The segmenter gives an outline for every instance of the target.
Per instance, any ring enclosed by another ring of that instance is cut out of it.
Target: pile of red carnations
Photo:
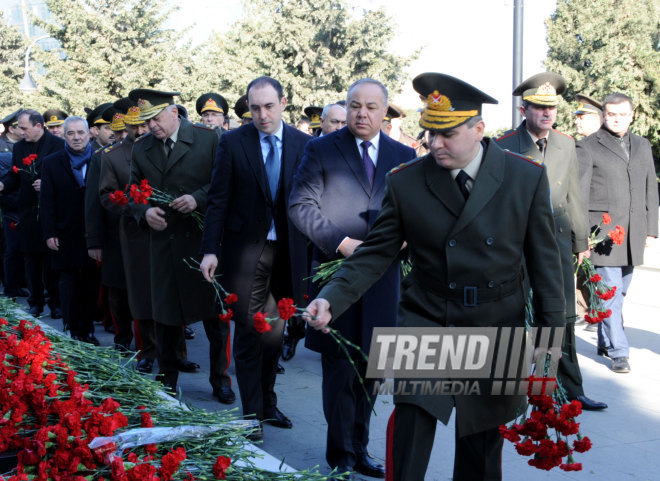
[[[210,412],[180,403],[162,393],[158,383],[139,374],[134,368],[135,360],[124,358],[111,348],[98,348],[74,341],[44,325],[16,319],[13,313],[16,305],[2,299],[0,308],[0,353],[3,361],[0,367],[0,453],[6,458],[8,453],[16,453],[17,466],[9,473],[0,473],[1,481],[35,480],[40,481],[149,481],[239,479],[290,480],[298,479],[321,480],[327,478],[315,471],[281,472],[264,471],[255,465],[255,451],[244,437],[252,432],[253,425],[237,419],[235,415],[227,411]]]
[[[574,420],[582,411],[582,406],[580,402],[575,400],[568,403],[557,402],[554,397],[546,394],[532,395],[532,387],[539,382],[544,383],[551,380],[554,385],[556,380],[531,376],[529,380],[528,401],[531,408],[530,414],[519,422],[515,422],[509,427],[502,425],[499,429],[503,438],[515,444],[516,451],[522,456],[534,456],[528,461],[529,465],[540,469],[549,470],[557,466],[566,471],[579,471],[583,468],[581,463],[576,463],[573,457],[574,452],[582,453],[588,451],[591,447],[591,442],[588,437],[582,436],[579,430],[580,424]],[[569,436],[576,436],[575,440],[570,444]]]

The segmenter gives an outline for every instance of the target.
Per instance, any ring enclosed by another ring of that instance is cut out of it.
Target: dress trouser
[[[436,418],[423,409],[413,404],[397,403],[388,423],[386,445],[386,481],[424,481],[433,445],[437,422]],[[458,427],[456,426],[454,467],[453,474],[453,481],[499,481],[503,478],[501,465],[503,444],[503,440],[497,427],[462,437],[458,437]]]
[[[364,381],[364,385],[361,384],[354,368],[344,353],[337,348],[337,352],[322,353],[322,389],[323,409],[327,424],[326,460],[331,467],[353,467],[359,457],[366,455],[369,438],[370,417],[376,397],[372,392],[376,379],[366,379],[366,362],[357,355],[353,356],[353,360],[357,369]]]
[[[629,357],[629,346],[627,337],[624,331],[622,313],[624,298],[631,282],[634,266],[597,267],[597,265],[596,269],[597,273],[601,275],[603,282],[611,287],[616,287],[615,295],[610,299],[602,302],[605,310],[610,309],[612,312],[611,316],[598,323],[598,346],[606,349],[610,358]]]
[[[51,255],[49,251],[44,252],[28,252],[24,254],[27,284],[31,294],[28,300],[28,305],[43,307],[46,303],[44,288],[48,291],[48,306],[52,308],[60,306],[60,300],[58,276],[58,271],[51,269]]]
[[[25,279],[25,265],[23,255],[20,250],[20,239],[17,227],[11,228],[12,221],[8,216],[3,216],[3,223],[5,243],[5,249],[3,258],[4,276],[3,282],[5,294],[9,296],[16,295],[20,290]]]
[[[108,293],[108,302],[114,325],[115,333],[114,340],[115,346],[122,346],[128,349],[133,339],[132,324],[132,317],[128,301],[127,289],[106,286]]]
[[[92,320],[96,307],[97,293],[96,286],[93,280],[96,273],[96,266],[92,266],[83,268],[69,269],[58,271],[59,275],[59,290],[61,298],[62,313],[64,322],[70,331],[72,336],[85,336],[94,332],[94,328]]]
[[[271,323],[271,332],[258,333],[253,326],[253,317],[256,312],[269,313],[274,317],[278,311],[276,301],[271,291],[270,285],[277,246],[266,243],[259,259],[253,281],[251,296],[248,308],[248,325],[236,321],[233,346],[237,380],[244,416],[255,415],[257,419],[269,419],[277,406],[277,397],[274,390],[278,358],[281,352],[284,327],[284,322],[279,318]]]

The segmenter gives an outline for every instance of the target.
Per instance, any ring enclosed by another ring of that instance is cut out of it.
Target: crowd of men
[[[368,352],[374,327],[525,326],[525,305],[530,288],[538,326],[566,326],[558,374],[570,400],[580,400],[584,409],[599,410],[608,406],[585,396],[575,348],[575,322],[586,313],[589,300],[574,279],[574,263],[590,257],[601,277],[617,291],[605,304],[613,314],[598,325],[597,355],[610,356],[614,373],[630,372],[628,343],[623,329],[622,302],[635,265],[642,264],[645,243],[658,234],[658,191],[649,142],[629,132],[634,116],[632,99],[617,92],[600,102],[582,94],[575,112],[580,142],[553,129],[566,80],[550,71],[525,80],[512,94],[522,97],[522,124],[497,139],[486,139],[481,105],[498,101],[469,84],[448,75],[432,73],[417,76],[412,85],[424,100],[417,139],[406,134],[392,121],[406,115],[389,102],[387,89],[378,80],[362,78],[350,86],[345,100],[307,109],[297,129],[281,120],[288,103],[280,82],[270,77],[256,77],[233,107],[241,125],[230,130],[228,101],[218,93],[203,94],[196,100],[197,123],[174,101],[178,93],[136,88],[124,98],[89,109],[84,118],[52,108],[42,114],[26,107],[5,117],[0,145],[0,200],[4,231],[3,283],[8,297],[27,297],[30,313],[39,317],[46,305],[74,339],[97,346],[93,323],[105,318],[118,350],[140,350],[139,371],[150,374],[157,359],[157,377],[169,392],[176,392],[179,373],[199,369],[186,356],[186,340],[194,334],[187,326],[201,320],[208,340],[212,394],[223,404],[237,400],[227,369],[233,357],[243,414],[260,420],[251,438],[263,438],[262,422],[286,429],[294,424],[278,407],[275,380],[282,360],[292,359],[299,341],[321,354],[323,411],[327,422],[326,461],[334,469],[399,480],[424,480],[438,419],[446,424],[456,407],[456,449],[453,480],[501,480],[502,439],[497,427],[513,419],[521,403],[517,396],[396,396],[387,436],[387,472],[368,452],[370,415],[376,396],[368,396],[375,379],[365,379],[366,364],[355,350],[346,355],[326,333],[329,321],[347,340]],[[590,248],[587,239],[606,213],[627,231],[622,246],[606,241]],[[332,280],[322,289],[307,279],[320,264],[346,258]],[[281,298],[290,298],[311,313],[284,321],[275,316]],[[259,313],[271,313],[269,329],[257,329]],[[412,271],[402,280],[400,260],[411,260]],[[214,284],[219,278],[228,299],[218,299]],[[229,319],[235,323],[231,341]]]

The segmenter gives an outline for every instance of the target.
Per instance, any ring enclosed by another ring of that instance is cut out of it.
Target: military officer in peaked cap
[[[215,93],[207,93],[200,96],[196,102],[196,112],[200,115],[202,123],[207,126],[216,130],[217,134],[219,138],[225,131],[224,126],[225,117],[228,112],[228,103],[224,97]]]
[[[574,114],[576,115],[575,122],[576,128],[579,135],[586,137],[599,130],[602,124],[603,117],[601,101],[600,102],[585,94],[580,93],[575,95],[575,101],[578,102],[578,106]]]
[[[323,107],[313,106],[309,106],[304,109],[305,116],[309,119],[309,127],[311,130],[313,136],[318,136],[320,132],[321,122],[321,115],[323,111]]]
[[[109,107],[112,106],[112,102],[108,102],[100,105],[91,110],[87,115],[86,119],[90,130],[90,136],[94,139],[92,142],[92,148],[93,152],[112,143],[114,140],[114,135],[110,128],[110,121],[104,120],[102,116],[103,112]]]
[[[63,125],[64,121],[68,116],[68,114],[61,110],[55,109],[49,109],[44,112],[43,116],[45,122],[45,126],[49,132],[58,137],[63,138]]]
[[[562,349],[563,355],[558,367],[558,375],[570,400],[578,399],[586,410],[599,410],[608,407],[605,403],[593,400],[585,396],[575,347],[574,325],[577,317],[576,308],[573,254],[582,262],[582,256],[589,255],[588,242],[588,231],[580,191],[577,157],[573,138],[552,128],[557,116],[557,106],[567,86],[564,78],[554,72],[544,72],[533,76],[521,83],[513,92],[513,96],[521,96],[523,101],[520,111],[525,118],[518,128],[504,133],[497,141],[500,147],[532,157],[545,165],[551,189],[551,198],[554,215],[555,233],[561,256],[564,292],[566,303],[566,331]]]
[[[236,102],[234,106],[234,110],[241,124],[244,125],[252,121],[252,115],[247,105],[247,96],[243,94]]]
[[[495,99],[459,79],[439,73],[424,73],[413,79],[413,86],[428,102],[420,120],[420,126],[428,131],[431,153],[410,162],[388,175],[386,194],[380,214],[365,241],[342,265],[338,272],[307,308],[314,317],[307,322],[316,329],[324,329],[332,318],[341,315],[372,284],[399,253],[402,244],[407,241],[413,268],[402,286],[398,323],[402,327],[493,327],[525,325],[525,297],[520,276],[524,254],[535,294],[537,322],[539,326],[562,326],[565,318],[559,255],[554,233],[546,168],[518,154],[504,151],[493,141],[484,137],[485,124],[481,117],[482,103],[498,103]],[[497,428],[516,417],[523,396],[498,396],[482,392],[478,395],[398,395],[394,397],[395,408],[387,427],[387,480],[424,481],[438,419],[447,424],[454,406],[456,410],[456,444],[453,481],[501,480],[501,458],[503,443]]]
[[[139,185],[145,179],[152,187],[173,196],[174,200],[167,205],[150,201],[145,205],[133,205],[134,215],[150,227],[151,281],[152,307],[156,333],[159,369],[159,378],[169,390],[175,390],[179,371],[176,349],[184,335],[184,325],[202,320],[210,345],[210,381],[214,394],[221,402],[230,403],[236,399],[231,387],[231,380],[224,370],[228,364],[227,340],[229,325],[218,320],[213,287],[186,264],[192,259],[199,259],[202,231],[191,214],[197,212],[204,214],[218,141],[217,135],[210,129],[194,125],[179,115],[173,98],[178,92],[166,92],[146,89],[137,89],[130,92],[129,98],[137,102],[140,112],[139,120],[146,122],[150,130],[133,144],[130,183]]]
[[[18,109],[17,111],[13,112],[2,119],[0,122],[4,127],[4,131],[0,136],[0,152],[11,152],[15,143],[23,139],[18,128],[18,116],[22,111],[24,109]]]

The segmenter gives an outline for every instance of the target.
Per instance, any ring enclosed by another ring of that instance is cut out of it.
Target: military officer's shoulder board
[[[134,140],[135,145],[136,143],[141,142],[145,139],[151,136],[152,135],[151,132],[147,132],[147,133],[141,136]]]
[[[513,152],[507,149],[503,149],[505,153],[512,156],[526,161],[527,162],[540,167],[543,167],[543,162],[531,156],[525,156],[521,154]]]
[[[562,135],[569,138],[569,139],[573,140],[574,138],[568,134],[565,133],[555,129],[552,129],[554,132]]]
[[[215,130],[215,128],[214,126],[210,126],[206,124],[196,123],[194,123],[193,126],[200,129],[211,131]]]
[[[417,158],[412,160],[406,163],[402,163],[390,170],[389,175],[393,175],[402,171],[420,162],[425,157],[419,157]]]
[[[503,135],[495,139],[496,142],[498,142],[506,138],[516,134],[518,133],[518,130],[511,130],[501,134]]]

